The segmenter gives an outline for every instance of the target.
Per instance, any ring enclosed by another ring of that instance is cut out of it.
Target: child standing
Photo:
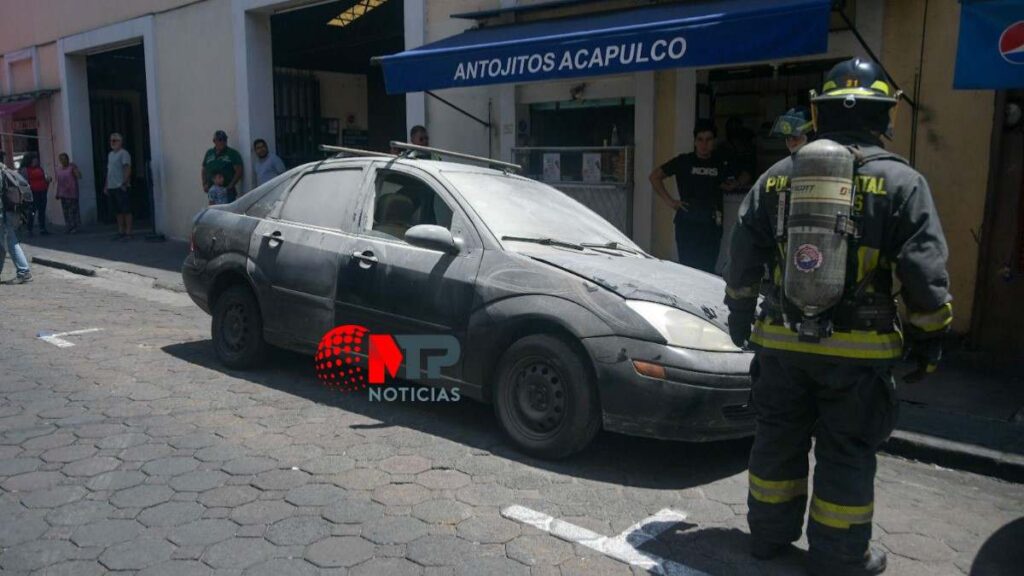
[[[56,170],[57,182],[57,188],[56,197],[61,201],[67,234],[76,233],[80,224],[79,195],[79,182],[81,174],[76,164],[70,162],[68,154],[62,152],[59,156],[60,167]]]
[[[224,186],[224,179],[223,174],[217,173],[213,177],[213,183],[208,190],[208,195],[209,205],[227,204],[229,202],[228,191]]]

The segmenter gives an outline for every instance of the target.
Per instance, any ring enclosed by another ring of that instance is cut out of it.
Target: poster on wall
[[[543,156],[543,179],[546,181],[552,181],[556,182],[561,180],[561,166],[560,162],[561,158],[559,153],[545,153]]]
[[[600,183],[602,178],[602,169],[601,154],[597,153],[583,153],[582,179],[585,183]]]
[[[954,79],[954,89],[1005,89],[1024,88],[1024,7],[1024,0],[964,0],[960,7],[960,23]]]

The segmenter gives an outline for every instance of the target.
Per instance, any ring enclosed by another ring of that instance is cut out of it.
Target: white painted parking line
[[[61,348],[74,347],[74,343],[64,339],[64,337],[77,335],[97,332],[103,330],[100,328],[91,328],[85,329],[53,334],[39,333],[38,338],[49,343]]]
[[[585,546],[619,561],[647,570],[654,574],[669,576],[710,576],[706,573],[674,561],[665,559],[651,553],[642,551],[636,548],[655,538],[674,524],[686,519],[685,513],[665,508],[654,515],[634,525],[615,537],[606,537],[582,527],[555,518],[549,515],[518,505],[512,505],[501,510],[502,516],[537,528],[547,532],[560,539]]]

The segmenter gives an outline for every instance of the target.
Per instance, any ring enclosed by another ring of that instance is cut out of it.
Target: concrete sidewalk
[[[60,233],[43,236],[26,237],[24,233],[19,236],[28,256],[33,263],[67,270],[78,274],[97,275],[128,273],[153,279],[155,287],[181,292],[185,291],[181,276],[181,266],[188,252],[188,244],[182,241],[170,240],[155,242],[147,241],[144,234],[138,234],[130,241],[115,241],[116,228],[95,230],[71,235]]]
[[[1024,481],[1024,377],[1011,372],[993,372],[975,362],[967,352],[951,351],[937,374],[919,383],[898,385],[901,408],[899,426],[884,449],[890,453],[954,468],[963,469],[1016,481]],[[154,287],[184,292],[179,269],[187,252],[187,243],[179,241],[149,242],[140,237],[130,241],[112,241],[114,229],[74,235],[58,234],[25,238],[23,243],[29,256],[35,264],[60,268],[81,274],[117,276],[126,273],[152,278]]]

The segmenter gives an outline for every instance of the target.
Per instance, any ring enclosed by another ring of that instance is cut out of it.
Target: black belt
[[[836,331],[849,332],[854,330],[871,331],[882,333],[890,333],[896,330],[897,309],[895,304],[890,302],[880,303],[861,303],[843,302],[826,312],[825,316],[831,320]],[[762,308],[765,317],[770,323],[786,325],[788,320],[791,328],[795,328],[804,317],[798,308],[787,303],[783,315],[783,309],[775,298],[768,297],[763,301]]]

